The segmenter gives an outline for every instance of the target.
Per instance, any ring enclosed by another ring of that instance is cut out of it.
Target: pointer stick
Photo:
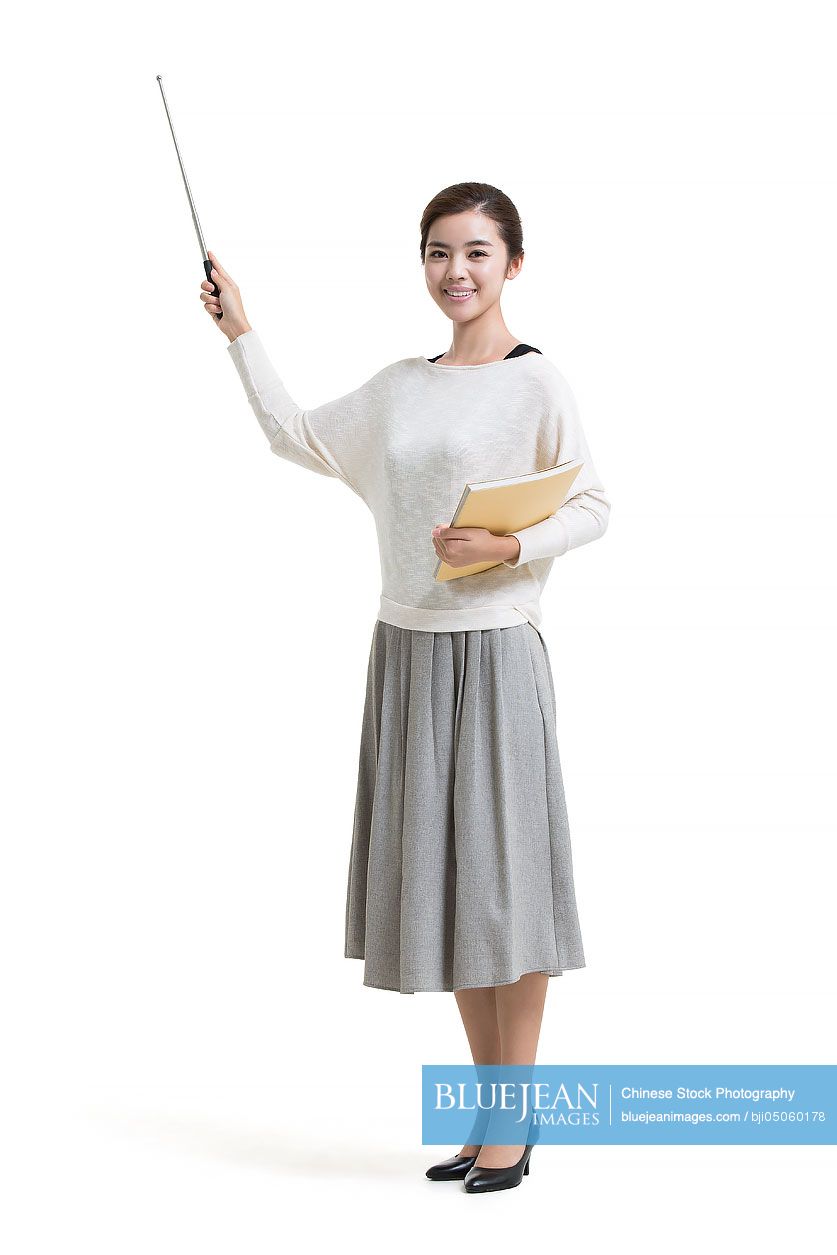
[[[181,157],[166,99],[161,76],[157,74],[157,80],[159,84],[175,147],[191,211],[194,224],[197,234],[205,269],[206,278],[213,283],[212,296],[219,296],[219,289],[211,278],[212,264],[208,256],[198,217]],[[219,320],[224,316],[220,313],[215,316]]]

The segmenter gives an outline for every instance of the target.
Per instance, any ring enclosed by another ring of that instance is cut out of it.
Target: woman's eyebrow
[[[473,245],[487,245],[493,248],[494,244],[490,241],[482,239],[478,239],[466,242],[465,247],[469,247]],[[452,246],[436,240],[431,240],[427,242],[427,247],[435,246],[450,249]]]

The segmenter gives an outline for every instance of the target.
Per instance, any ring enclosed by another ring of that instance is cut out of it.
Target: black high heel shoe
[[[467,1174],[473,1167],[478,1156],[478,1151],[476,1155],[466,1156],[457,1155],[432,1166],[426,1171],[426,1176],[431,1180],[464,1180]]]
[[[538,1130],[531,1119],[528,1134],[529,1140],[519,1160],[515,1163],[506,1167],[494,1168],[473,1166],[464,1177],[464,1188],[467,1193],[481,1193],[516,1187],[520,1184],[523,1176],[529,1174],[531,1152],[535,1143],[538,1139]]]
[[[430,1167],[426,1172],[427,1178],[431,1180],[463,1180],[468,1172],[472,1169],[479,1154],[479,1149],[475,1154],[468,1156],[456,1155]],[[464,1144],[471,1144],[478,1145],[481,1150],[481,1141],[486,1129],[490,1112],[482,1110],[475,1121]]]

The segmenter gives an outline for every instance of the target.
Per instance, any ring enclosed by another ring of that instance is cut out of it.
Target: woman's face
[[[426,283],[432,297],[447,316],[455,322],[466,322],[482,314],[499,300],[504,281],[517,275],[522,265],[523,256],[508,264],[506,245],[500,238],[496,225],[491,219],[475,212],[465,212],[436,218],[429,229],[424,265]],[[456,296],[462,290],[466,295]]]

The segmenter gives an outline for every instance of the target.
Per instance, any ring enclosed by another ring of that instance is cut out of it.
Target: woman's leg
[[[524,975],[515,983],[494,987],[496,1006],[496,1021],[500,1044],[500,1062],[504,1065],[529,1065],[534,1067],[549,977],[544,973],[532,972]],[[476,1161],[476,1166],[490,1168],[509,1166],[519,1160],[524,1150],[524,1143],[518,1146],[498,1145],[483,1145]]]
[[[495,987],[454,990],[454,993],[465,1029],[474,1064],[500,1064],[500,1041],[495,994]],[[459,1151],[460,1155],[475,1155],[479,1148],[478,1144],[467,1144]]]

